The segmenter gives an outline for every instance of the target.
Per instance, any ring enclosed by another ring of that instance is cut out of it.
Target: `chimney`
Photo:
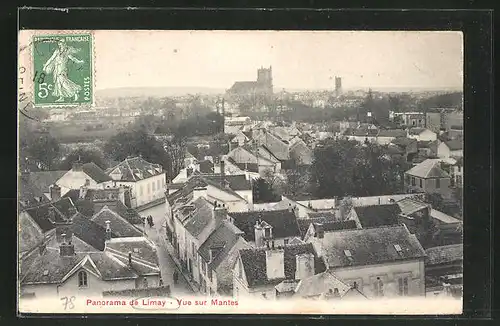
[[[84,199],[86,196],[88,188],[84,185],[83,184],[80,188],[80,192],[79,197],[80,199]]]
[[[59,222],[55,222],[56,234],[56,241],[59,243],[63,243],[65,240],[65,236],[71,238],[73,234],[72,227],[72,220],[70,219],[65,221]]]
[[[285,278],[284,267],[284,249],[271,249],[266,251],[266,270],[267,278],[270,280],[274,279]]]
[[[75,171],[82,171],[83,163],[79,161],[77,161],[72,164],[72,170]]]
[[[255,240],[256,247],[260,247],[264,246],[264,242],[265,238],[264,234],[264,227],[263,227],[261,218],[259,218],[254,226]]]
[[[72,243],[72,234],[68,235],[64,234],[62,234],[62,236],[64,240],[60,245],[60,256],[65,257],[75,256],[75,249],[73,244]]]
[[[110,225],[110,221],[108,219],[106,222],[105,220],[106,226],[106,234],[105,239],[107,240],[111,240],[112,236]]]
[[[54,223],[55,219],[56,213],[55,211],[55,208],[52,206],[48,206],[48,216],[49,220],[53,221]]]
[[[60,198],[61,200],[61,188],[56,184],[55,184],[50,187],[50,193],[51,201],[53,201],[54,202],[59,200]]]
[[[197,187],[193,189],[193,200],[195,200],[201,197],[207,198],[207,187]]]
[[[132,265],[132,252],[129,251],[128,254],[128,262],[129,266]]]
[[[225,205],[226,204],[218,204],[218,205],[214,210],[214,217],[216,221],[222,221],[226,219],[227,217],[228,211]]]
[[[221,158],[220,165],[220,169],[221,173],[220,171],[222,177],[224,178],[225,176],[225,161],[222,159]]]
[[[314,263],[314,255],[310,253],[306,253],[302,254],[296,255],[296,266],[295,279],[298,280],[304,279],[310,277],[314,275],[315,268]]]
[[[324,228],[322,223],[316,223],[314,224],[315,228],[315,237],[319,238],[320,239],[324,238]]]

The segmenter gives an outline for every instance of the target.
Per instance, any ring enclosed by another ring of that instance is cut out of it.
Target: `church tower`
[[[265,68],[261,67],[257,72],[257,85],[258,83],[260,89],[266,93],[268,95],[272,95],[273,93],[273,85],[272,70],[272,66],[268,67],[270,68]]]

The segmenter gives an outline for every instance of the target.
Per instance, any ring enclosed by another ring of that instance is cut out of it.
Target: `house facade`
[[[343,230],[319,234],[310,240],[319,256],[323,258],[328,269],[335,273],[338,278],[350,286],[359,290],[369,298],[420,296],[425,296],[425,273],[424,266],[425,252],[415,236],[411,234],[404,225],[396,225],[376,228]]]
[[[87,163],[83,164],[79,162],[75,162],[72,167],[72,169],[68,171],[57,180],[55,184],[61,188],[61,195],[63,195],[71,189],[80,189],[80,187],[85,186],[88,188],[104,189],[104,188],[113,186],[113,181],[103,170],[93,163]]]
[[[131,204],[132,208],[135,208],[150,204],[164,200],[165,187],[166,183],[166,175],[161,166],[157,164],[150,163],[139,157],[135,157],[131,158],[128,158],[114,167],[110,168],[107,172],[110,178],[118,185],[123,185],[129,187],[131,195]]]
[[[405,188],[410,192],[424,192],[429,194],[434,193],[438,193],[445,197],[449,197],[451,193],[450,191],[451,179],[449,174],[441,168],[440,160],[434,159],[428,159],[418,164],[411,169],[405,172]]]
[[[437,138],[437,134],[434,132],[428,129],[424,128],[412,128],[408,130],[408,138],[416,139],[418,141],[435,141]]]

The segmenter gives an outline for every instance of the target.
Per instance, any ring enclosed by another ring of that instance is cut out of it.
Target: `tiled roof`
[[[270,250],[265,248],[256,248],[240,250],[240,255],[247,280],[250,287],[254,287],[264,285],[276,285],[280,283],[285,279],[295,279],[296,265],[296,257],[297,255],[309,253],[315,256],[314,266],[315,268],[315,273],[320,273],[326,270],[325,266],[321,258],[319,258],[311,244],[297,244],[299,245],[285,246],[283,247],[284,253],[284,264],[285,278],[268,280],[266,270],[266,250]]]
[[[118,254],[128,261],[128,254],[131,253],[132,255],[132,259],[144,262],[153,266],[157,266],[159,262],[158,261],[157,251],[154,245],[147,239],[143,237],[136,237],[134,238],[115,238],[107,242],[106,246],[106,250],[110,250],[110,252],[114,254]]]
[[[426,251],[427,256],[425,261],[426,265],[431,265],[440,264],[451,263],[463,260],[463,244],[457,244],[453,245],[449,245],[429,248]]]
[[[108,175],[113,175],[113,178],[117,180],[133,182],[149,178],[150,177],[164,173],[160,165],[148,162],[140,157],[135,157],[133,158],[128,158],[123,161],[117,165],[107,170]],[[120,172],[116,178],[114,173],[116,171]],[[117,177],[121,174],[120,178]]]
[[[338,290],[341,297],[350,289],[350,286],[346,284],[336,277],[332,271],[327,270],[327,271],[317,274],[305,279],[302,279],[298,285],[295,290],[295,295],[301,297],[305,298],[312,297],[317,297],[325,293],[329,293],[330,288],[333,292],[336,287]]]
[[[255,241],[255,233],[254,226],[259,218],[266,222],[272,226],[272,234],[273,238],[283,238],[296,236],[300,236],[299,227],[298,229],[297,219],[294,212],[288,210],[260,211],[242,212],[228,214],[233,218],[235,226],[237,227],[245,233],[244,237],[246,241]]]
[[[380,129],[378,135],[376,136],[381,137],[406,137],[407,133],[405,130],[399,129]]]
[[[325,260],[329,268],[339,268],[353,266],[359,266],[401,261],[403,260],[416,259],[425,257],[425,252],[415,235],[412,235],[404,225],[382,227],[346,230],[331,232],[325,232],[323,238],[312,238],[311,241],[315,247]],[[402,249],[399,254],[396,248],[396,244]],[[345,255],[348,250],[352,259]]]
[[[398,137],[392,140],[391,142],[392,144],[400,146],[405,147],[417,141],[415,139],[407,138],[406,135],[404,136]]]
[[[336,204],[337,200],[333,198],[329,198],[331,199],[321,199],[303,200],[299,200],[298,203],[309,208],[309,207],[316,210],[329,210],[334,208]]]
[[[440,159],[427,159],[422,162],[418,164],[411,169],[406,172],[407,174],[425,179],[430,178],[450,178],[449,174],[440,167]]]
[[[419,135],[426,130],[428,129],[422,128],[410,128],[408,131],[409,134],[412,135]]]
[[[320,218],[334,220],[336,217],[336,213],[333,211],[325,211],[321,212],[321,211],[319,212],[312,212],[307,214],[309,219]]]
[[[104,170],[103,170],[93,162],[89,162],[91,163],[86,163],[82,165],[82,171],[98,183],[100,183],[112,180],[109,175],[106,174]]]
[[[402,214],[409,215],[420,210],[428,208],[427,204],[416,200],[411,198],[406,198],[397,202]]]
[[[113,201],[93,203],[94,208],[94,212],[98,211],[106,205],[110,210],[115,212],[130,223],[136,225],[143,224],[143,220],[139,213],[135,209],[129,208],[122,203],[122,202],[118,200]]]
[[[285,161],[289,159],[289,152],[288,145],[275,136],[265,130],[255,134],[254,139],[258,140],[260,144],[264,146],[277,158],[282,161]]]
[[[187,212],[187,219],[183,219],[183,223],[186,230],[191,235],[199,240],[200,235],[204,232],[206,228],[210,227],[213,229],[215,226],[214,208],[213,204],[209,203],[205,198],[201,197],[193,201],[194,210]]]
[[[40,198],[42,199],[41,203],[49,202],[48,198],[44,195],[43,191],[37,187],[32,183],[30,181],[28,176],[22,176],[19,178],[18,191],[19,201],[26,203],[26,207],[36,206],[40,204]]]
[[[36,172],[29,172],[29,179],[31,183],[44,192],[49,192],[49,187],[62,177],[67,171],[40,171]]]
[[[352,207],[356,213],[361,224],[363,228],[374,227],[392,225],[398,224],[399,220],[398,218],[401,210],[398,204],[394,203],[395,204],[380,205],[364,206]]]
[[[445,143],[448,147],[449,149],[453,151],[458,150],[462,150],[463,148],[463,142],[460,140],[455,139],[455,140],[446,141]]]
[[[55,201],[52,205],[67,218],[69,218],[74,215],[71,211],[71,208],[75,206],[70,198],[62,198],[56,202]]]
[[[440,211],[432,208],[430,214],[432,218],[439,220],[440,222],[448,224],[461,223],[461,221],[451,216]]]
[[[228,182],[231,189],[235,191],[250,190],[252,189],[251,184],[249,180],[247,180],[245,175],[229,175],[221,176],[220,174],[217,174],[213,175],[206,175],[203,177],[214,182],[221,183],[224,181]]]
[[[207,262],[211,261],[210,260],[210,248],[216,247],[220,249],[220,250],[210,263],[210,268],[216,269],[218,266],[226,256],[229,251],[234,245],[240,237],[244,233],[235,226],[229,221],[223,221],[210,235],[203,243],[198,250],[198,252],[203,259]]]
[[[312,150],[304,143],[305,142],[301,140],[296,142],[290,147],[290,156],[295,159],[299,160],[299,164],[309,165],[313,163],[313,160],[314,156]]]
[[[90,219],[106,229],[106,221],[110,221],[110,227],[113,233],[118,237],[139,237],[143,236],[143,232],[131,224],[117,213],[111,210],[108,206],[105,206]]]

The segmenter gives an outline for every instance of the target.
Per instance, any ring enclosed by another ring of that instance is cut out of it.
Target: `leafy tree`
[[[310,181],[309,183],[310,172],[307,166],[304,166],[300,157],[295,152],[291,152],[291,157],[286,170],[285,171],[286,178],[285,189],[285,193],[295,196],[295,195],[303,193],[308,193],[310,189],[309,190]]]
[[[178,175],[180,171],[184,166],[184,161],[186,153],[186,142],[185,138],[177,137],[173,137],[172,139],[165,142],[164,144],[164,148],[168,157],[168,162],[167,171],[169,171],[168,177],[169,179],[173,178]]]
[[[77,148],[79,149],[74,150],[69,154],[66,157],[61,163],[59,168],[62,170],[67,170],[71,169],[73,163],[79,161],[83,163],[88,163],[93,162],[103,170],[107,168],[107,163],[102,152],[97,149]]]
[[[148,134],[143,130],[135,130],[127,132],[121,132],[110,138],[104,146],[104,152],[116,161],[121,161],[130,156],[141,156],[146,160],[152,163],[160,164],[169,173],[173,173],[172,166],[169,155],[164,149],[163,144]],[[169,174],[170,177],[173,174]]]
[[[275,193],[272,187],[263,179],[259,178],[253,182],[252,188],[253,196],[253,200],[255,203],[259,203],[276,202],[281,200],[281,196]]]
[[[403,161],[390,160],[385,157],[385,147],[375,144],[369,144],[361,145],[357,142],[343,139],[337,140],[330,139],[321,143],[315,148],[311,179],[315,196],[320,198],[354,196],[371,196],[403,192],[403,174],[408,169]]]
[[[60,151],[60,146],[58,141],[48,133],[43,133],[36,137],[24,140],[21,146],[25,148],[25,153],[27,158],[35,163],[40,166],[42,170],[51,170],[54,166],[59,155]]]

